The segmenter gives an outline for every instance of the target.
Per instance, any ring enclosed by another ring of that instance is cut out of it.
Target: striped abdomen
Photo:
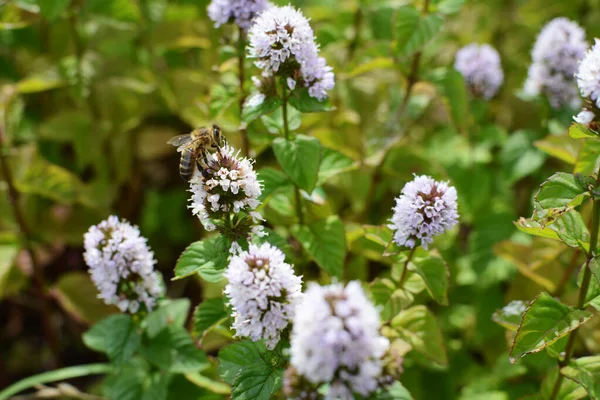
[[[179,168],[180,174],[182,178],[186,181],[188,181],[192,178],[194,171],[196,158],[195,151],[191,149],[187,148],[182,150]]]

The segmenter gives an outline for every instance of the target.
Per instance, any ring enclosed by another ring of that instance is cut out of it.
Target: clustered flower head
[[[389,341],[379,333],[380,321],[377,310],[367,298],[359,282],[353,281],[344,286],[338,283],[322,287],[315,283],[310,284],[297,308],[291,338],[291,365],[297,375],[315,385],[330,384],[327,399],[352,399],[355,392],[365,397],[379,389],[379,378],[382,372],[382,359],[389,346]]]
[[[479,45],[472,43],[462,48],[457,52],[454,66],[456,70],[460,72],[464,79],[470,91],[474,96],[486,99],[490,99],[496,94],[503,82],[504,76],[498,52],[488,44]]]
[[[203,172],[197,172],[191,180],[191,190],[192,194],[190,207],[193,214],[198,216],[205,229],[211,231],[216,229],[233,241],[236,249],[236,241],[253,234],[260,236],[264,235],[263,227],[258,225],[263,218],[258,212],[254,211],[260,203],[258,199],[262,191],[262,187],[253,168],[253,161],[249,159],[240,157],[233,147],[227,145],[222,147],[218,151],[207,155],[207,163],[203,168]],[[232,215],[238,215],[234,225],[231,220]]]
[[[232,257],[226,271],[225,276],[229,282],[225,288],[225,292],[233,309],[233,328],[236,332],[236,336],[250,338],[254,341],[264,339],[267,347],[272,350],[280,340],[281,333],[288,325],[294,315],[294,309],[301,296],[301,278],[295,275],[291,265],[286,263],[284,254],[277,248],[266,243],[259,246],[251,244],[248,250]]]
[[[576,74],[577,84],[583,97],[589,99],[595,108],[600,109],[600,40],[596,39],[594,44],[590,50],[588,50],[580,64]]]
[[[255,63],[257,67],[261,68],[263,77],[279,76],[286,78],[287,85],[290,90],[294,90],[298,84],[309,89],[309,95],[323,101],[327,96],[327,91],[334,87],[334,74],[331,67],[326,65],[325,59],[319,56],[319,48],[315,41],[314,33],[307,20],[301,12],[290,6],[272,7],[258,16],[249,31],[249,56],[256,59]]]
[[[245,31],[249,29],[257,15],[272,6],[268,0],[212,0],[208,7],[208,16],[214,21],[216,28],[232,21]]]
[[[529,68],[528,75],[524,88],[525,93],[532,96],[545,95],[553,108],[558,109],[566,105],[575,108],[579,106],[580,100],[578,95],[574,76],[578,64],[587,48],[584,31],[578,24],[566,18],[561,17],[554,19],[544,26],[537,39],[532,52],[532,63]]]
[[[396,200],[396,205],[393,209],[394,213],[389,226],[395,230],[394,239],[397,245],[414,248],[418,240],[425,250],[436,235],[452,228],[458,221],[456,189],[445,182],[438,182],[428,176],[422,175],[407,183],[402,190],[401,194]]]
[[[162,297],[164,293],[161,276],[154,268],[155,261],[153,252],[149,248],[144,237],[140,236],[139,229],[124,220],[120,221],[117,216],[111,216],[99,224],[92,226],[84,236],[85,253],[84,258],[90,269],[91,278],[99,291],[98,297],[104,300],[105,304],[116,305],[123,312],[136,313],[141,307],[150,312],[154,307],[158,298]]]

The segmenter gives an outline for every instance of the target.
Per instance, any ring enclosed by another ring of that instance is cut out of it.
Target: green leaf
[[[218,369],[219,375],[226,383],[233,384],[238,374],[244,369],[255,364],[264,362],[261,355],[267,352],[265,345],[261,342],[252,342],[248,340],[234,343],[220,349],[218,356],[219,364]]]
[[[83,341],[88,348],[105,353],[106,353],[110,360],[117,364],[121,364],[126,362],[133,356],[140,346],[141,339],[141,335],[137,326],[129,315],[121,314],[116,314],[108,317],[95,325],[89,330],[83,334]]]
[[[600,356],[591,356],[589,357],[583,357],[578,359],[561,369],[561,373],[572,381],[576,382],[585,389],[592,399],[600,399]]]
[[[307,88],[301,88],[295,90],[291,92],[289,99],[289,104],[299,111],[303,113],[311,113],[329,111],[333,109],[333,107],[330,102],[329,99],[319,100],[317,98],[310,96],[309,92]]]
[[[443,366],[448,365],[448,357],[442,333],[434,317],[425,306],[419,305],[403,311],[392,319],[391,325],[397,332],[401,338],[411,345],[414,350],[431,360]]]
[[[523,130],[514,132],[510,135],[502,150],[500,157],[503,167],[505,177],[509,183],[514,183],[522,178],[531,174],[543,165],[546,156],[539,150],[532,146],[532,136],[534,136],[534,132]]]
[[[585,175],[590,175],[597,171],[600,164],[600,140],[585,139],[583,145],[579,153],[575,164],[574,173],[577,173]]]
[[[273,150],[278,161],[284,171],[299,188],[310,194],[316,185],[320,162],[320,155],[321,149],[318,139],[302,135],[298,135],[292,140],[286,140],[283,138],[278,138],[273,141]]]
[[[274,369],[265,363],[261,363],[245,367],[237,377],[234,384],[231,396],[232,400],[267,400],[271,399],[271,395],[280,389],[282,385],[283,373],[283,369]]]
[[[146,359],[152,362],[162,369],[172,372],[177,373],[196,372],[204,368],[208,365],[208,361],[204,352],[198,349],[190,335],[184,328],[176,326],[169,326],[161,331],[159,334],[145,342],[142,348],[142,353]]]
[[[173,280],[181,279],[197,273],[205,280],[209,282],[215,283],[222,280],[224,271],[227,265],[227,258],[229,254],[229,245],[226,238],[220,235],[219,236],[195,242],[186,248],[178,260],[175,269],[175,276]]]
[[[560,390],[554,400],[577,400],[586,398],[586,391],[576,383],[570,380],[565,380],[563,379]],[[556,380],[558,377],[558,368],[554,368],[548,374],[542,383],[540,393],[540,399],[543,400],[550,399]]]
[[[448,106],[450,110],[450,114],[455,127],[458,132],[466,132],[469,119],[469,110],[466,84],[461,74],[453,68],[450,68],[446,73],[444,81],[444,91]]]
[[[383,321],[387,321],[394,317],[402,310],[411,305],[414,299],[413,295],[408,291],[401,289],[397,289],[395,283],[391,280],[387,278],[377,278],[370,286],[372,296],[376,305],[383,306],[381,313],[381,318]]]
[[[346,246],[344,226],[343,222],[336,216],[330,216],[330,217],[313,222],[309,226],[301,225],[296,225],[292,227],[292,233],[315,262],[322,268],[332,276],[341,278],[346,252]]]
[[[524,315],[513,342],[510,352],[510,359],[513,364],[520,358],[528,354],[538,352],[555,342],[559,339],[578,327],[591,318],[592,314],[588,311],[575,309],[561,303],[545,292],[540,293],[529,306]]]
[[[216,325],[222,320],[228,316],[225,306],[223,297],[222,297],[205,300],[196,307],[193,318],[194,324],[194,336],[199,339],[203,336],[204,332]]]
[[[581,143],[571,138],[567,135],[555,135],[551,134],[541,140],[538,140],[534,143],[537,148],[552,156],[561,160],[569,164],[574,165],[576,161],[581,145]]]
[[[286,174],[278,170],[268,167],[262,169],[258,171],[259,180],[262,180],[263,185],[263,189],[260,198],[262,202],[278,189],[292,184],[291,180],[290,180]]]
[[[516,332],[521,322],[522,317],[527,308],[527,304],[523,301],[519,300],[513,300],[507,305],[501,309],[496,311],[492,316],[492,320],[505,328],[510,330]]]
[[[449,270],[447,265],[441,257],[429,253],[423,249],[419,248],[415,254],[412,261],[408,266],[409,270],[413,271],[423,278],[428,292],[435,301],[442,305],[448,305],[447,293],[449,284]]]
[[[559,208],[567,207],[571,208],[580,205],[586,197],[590,197],[590,185],[594,185],[594,180],[590,177],[584,177],[562,172],[558,172],[553,175],[541,185],[539,190],[535,196],[535,201],[542,209]]]
[[[62,167],[52,164],[40,159],[38,159],[30,165],[22,179],[16,182],[17,187],[20,192],[38,195],[65,204],[79,203],[85,205],[94,206],[93,199],[88,198],[85,192],[85,188],[77,176]]]
[[[16,86],[19,93],[27,94],[43,92],[46,91],[67,86],[67,81],[63,79],[63,78],[56,67],[53,67],[43,72],[34,74],[27,77],[18,82]]]
[[[118,311],[116,307],[107,305],[100,299],[96,296],[91,296],[90,293],[95,293],[97,290],[88,273],[80,271],[75,271],[62,274],[51,290],[53,296],[67,313],[79,321],[88,324],[93,324]]]
[[[337,151],[326,147],[321,147],[321,160],[318,173],[317,186],[321,185],[334,176],[341,173],[351,170],[355,167],[354,161],[349,157]]]
[[[460,11],[466,0],[441,0],[437,5],[437,11],[443,14],[448,15],[454,14]]]
[[[52,21],[58,17],[67,9],[71,2],[71,0],[45,0],[38,3],[40,7],[40,12],[43,16]]]
[[[184,298],[182,299],[170,300],[162,302],[157,309],[148,314],[145,320],[146,325],[145,330],[149,337],[153,337],[169,326],[182,327],[184,326],[190,307],[190,301]]]
[[[385,390],[381,390],[375,395],[374,400],[414,400],[410,393],[400,382],[396,381],[390,386]]]
[[[197,386],[208,390],[214,393],[223,395],[227,395],[231,394],[231,390],[230,386],[219,381],[211,379],[198,373],[186,373],[185,378],[192,383]]]
[[[439,15],[431,14],[422,17],[419,11],[411,6],[405,6],[399,8],[396,13],[395,37],[396,43],[396,50],[400,56],[407,56],[421,50],[425,44],[434,37],[437,32],[441,29],[443,20]]]
[[[18,381],[2,390],[0,393],[0,400],[6,400],[20,392],[38,385],[92,375],[103,374],[109,373],[112,369],[112,365],[96,363],[98,364],[92,364],[67,367],[31,376]]]
[[[128,0],[87,0],[83,8],[83,13],[92,13],[101,15],[118,21],[131,22],[139,21],[141,15],[137,3],[133,3]]]
[[[593,138],[598,139],[600,136],[598,133],[591,130],[583,125],[579,123],[573,123],[569,128],[568,132],[571,137],[576,139],[585,138]]]
[[[244,104],[242,114],[242,121],[248,124],[264,115],[268,114],[274,111],[282,105],[282,101],[279,97],[274,96],[270,97],[266,97],[260,104],[252,105],[252,102],[250,102],[250,106],[248,101]]]

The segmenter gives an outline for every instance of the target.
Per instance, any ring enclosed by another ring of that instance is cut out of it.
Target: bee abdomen
[[[189,181],[192,177],[194,172],[195,162],[194,152],[190,149],[184,149],[181,154],[179,169],[181,177],[186,181]]]

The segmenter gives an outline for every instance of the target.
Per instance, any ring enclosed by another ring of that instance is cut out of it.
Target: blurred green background
[[[450,307],[432,306],[443,329],[450,360],[446,369],[424,361],[407,363],[402,381],[416,399],[512,399],[535,393],[554,360],[543,352],[510,366],[505,329],[491,321],[493,312],[513,299],[529,300],[542,289],[551,291],[574,253],[518,233],[512,222],[531,213],[531,197],[541,182],[556,170],[572,170],[578,145],[564,135],[574,110],[551,111],[543,101],[526,101],[519,96],[530,61],[530,52],[540,27],[557,15],[577,21],[586,30],[588,41],[600,34],[600,0],[532,0],[444,1],[452,7],[440,15],[444,22],[424,48],[419,78],[405,116],[398,121],[395,116],[403,97],[412,58],[395,52],[393,14],[401,6],[421,2],[372,0],[368,1],[295,0],[290,2],[310,18],[322,53],[336,73],[336,87],[330,94],[335,111],[291,117],[296,131],[319,138],[323,145],[340,153],[340,171],[312,194],[309,213],[319,216],[337,214],[344,220],[349,253],[346,259],[349,277],[373,281],[385,267],[373,244],[360,235],[363,224],[383,224],[390,216],[394,198],[415,172],[451,181],[459,193],[461,228],[437,244],[451,268]],[[0,0],[0,119],[7,141],[1,151],[8,157],[53,304],[51,319],[60,329],[63,364],[72,365],[101,359],[84,347],[79,336],[88,326],[112,311],[97,301],[82,258],[82,236],[89,227],[113,213],[136,223],[154,251],[171,297],[189,297],[193,304],[220,294],[220,287],[190,279],[170,283],[173,267],[182,249],[205,234],[187,207],[187,186],[178,176],[178,154],[166,143],[169,138],[205,124],[218,123],[231,144],[240,147],[237,43],[232,25],[216,29],[206,15],[207,0]],[[48,349],[41,334],[37,301],[30,293],[32,265],[18,245],[18,228],[10,207],[6,183],[0,183],[0,387],[50,367]],[[506,80],[499,94],[487,105],[472,99],[461,111],[439,77],[452,64],[456,50],[469,42],[489,43],[500,52]],[[269,145],[281,129],[281,114],[277,111],[248,125],[248,134],[257,170],[278,166]],[[267,181],[263,212],[270,228],[290,225],[295,215],[289,190],[270,186]],[[592,353],[600,350],[600,336],[593,321],[583,328],[590,339],[584,345]],[[218,349],[224,339],[217,337],[206,343],[208,352]],[[400,137],[383,161],[382,147]],[[260,74],[247,59],[247,77]],[[291,242],[292,262],[309,264],[294,252]],[[563,296],[573,299],[573,288],[567,285]],[[308,276],[318,278],[307,265]],[[95,383],[84,379],[82,387]],[[253,89],[248,78],[245,90]]]

